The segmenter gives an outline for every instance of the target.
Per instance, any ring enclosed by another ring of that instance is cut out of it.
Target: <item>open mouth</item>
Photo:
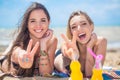
[[[36,33],[40,33],[42,30],[34,30]]]
[[[80,40],[81,40],[85,39],[86,35],[85,33],[80,33],[82,34],[78,34],[80,35],[78,36]]]

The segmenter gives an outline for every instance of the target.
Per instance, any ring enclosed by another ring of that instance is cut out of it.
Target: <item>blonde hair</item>
[[[74,16],[78,16],[81,15],[85,16],[88,21],[90,25],[93,24],[94,24],[90,17],[84,12],[82,11],[76,11],[72,13],[69,18],[67,28],[67,32],[66,33],[67,37],[71,40],[72,39],[72,35],[70,27],[70,21]]]

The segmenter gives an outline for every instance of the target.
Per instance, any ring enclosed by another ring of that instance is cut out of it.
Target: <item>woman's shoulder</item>
[[[107,39],[101,36],[99,36],[98,38],[97,36],[97,41],[96,45],[99,46],[100,45],[104,46],[107,45]]]
[[[48,44],[47,42],[48,47],[55,47],[56,49],[58,41],[56,37],[54,36],[49,40]]]
[[[58,41],[57,37],[53,36],[50,41],[50,43],[53,43],[51,44],[56,43],[58,42]]]
[[[100,43],[107,42],[107,39],[105,37],[99,36],[98,37],[98,42]]]

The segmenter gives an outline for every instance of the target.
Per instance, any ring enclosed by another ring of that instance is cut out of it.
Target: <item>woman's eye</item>
[[[75,29],[76,27],[77,26],[72,26],[71,30],[72,29]]]
[[[32,23],[36,21],[30,21]]]
[[[46,20],[42,20],[42,22],[46,22]]]
[[[44,22],[42,23],[46,22],[46,19],[42,19],[41,22]]]
[[[88,23],[82,23],[82,25],[86,25]]]

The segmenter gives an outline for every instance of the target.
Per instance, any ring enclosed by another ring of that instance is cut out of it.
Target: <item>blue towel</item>
[[[110,71],[104,71],[103,74],[103,79],[106,80],[116,79],[120,79],[120,70],[114,70]]]
[[[64,73],[55,71],[52,73],[52,76],[60,77],[61,78],[65,78],[69,77],[69,74]]]

